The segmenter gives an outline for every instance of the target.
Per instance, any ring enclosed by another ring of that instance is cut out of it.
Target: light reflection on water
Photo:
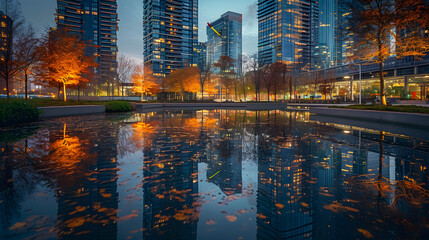
[[[177,111],[120,115],[101,115],[64,118],[42,122],[37,126],[29,126],[11,134],[2,131],[0,163],[0,239],[211,239],[366,239],[426,238],[429,234],[428,205],[429,200],[428,181],[429,141],[388,133],[335,124],[327,124],[310,121],[308,113],[276,111],[213,110],[209,111]]]

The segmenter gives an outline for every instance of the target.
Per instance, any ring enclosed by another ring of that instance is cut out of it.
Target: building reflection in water
[[[45,126],[29,131],[20,139],[2,140],[0,161],[0,238],[17,239],[28,237],[71,239],[116,239],[118,235],[149,239],[201,239],[200,233],[210,238],[213,229],[238,232],[243,239],[280,239],[423,238],[429,235],[429,208],[428,173],[429,141],[404,136],[343,125],[309,121],[308,113],[277,111],[211,110],[207,111],[169,111],[153,113],[141,113],[119,118],[115,115],[69,118],[47,122]],[[42,206],[54,212],[51,216],[44,216],[44,210],[33,206],[28,214],[29,196],[53,193],[48,200],[56,204]],[[127,206],[126,201],[130,190],[141,195],[134,198],[139,209],[118,209]],[[121,158],[137,151],[141,169]],[[138,229],[122,228],[135,233],[119,233],[118,221]],[[129,175],[119,184],[118,176],[124,168]],[[243,186],[243,179],[249,178],[249,170],[254,185]],[[257,193],[257,201],[240,201],[250,197],[252,191]],[[243,163],[254,161],[254,168],[244,170]],[[244,230],[257,227],[256,235]],[[199,162],[207,170],[198,173]],[[210,217],[201,221],[199,214]],[[135,177],[134,181],[126,181],[128,177]],[[203,208],[207,204],[211,209]]]
[[[202,147],[197,145],[198,131],[198,127],[192,124],[195,117],[194,114],[172,113],[169,116],[165,113],[159,115],[159,124],[156,135],[151,140],[151,146],[144,149],[144,163],[143,202],[144,206],[143,235],[144,239],[196,239],[198,215],[198,160],[197,156],[198,150]]]

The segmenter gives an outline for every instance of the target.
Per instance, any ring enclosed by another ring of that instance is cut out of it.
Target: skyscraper
[[[74,34],[78,35],[86,42],[93,46],[87,49],[88,54],[92,54],[96,56],[96,60],[99,65],[98,69],[96,70],[98,81],[89,85],[94,84],[98,94],[105,94],[110,95],[113,90],[113,85],[117,77],[117,54],[118,50],[117,43],[118,19],[117,14],[117,5],[116,0],[57,0],[57,7],[56,22],[58,28],[68,28]]]
[[[219,32],[221,36],[220,36],[209,27],[207,27],[207,35],[208,43],[207,41],[208,60],[206,60],[210,63],[214,63],[218,61],[221,56],[227,56],[234,59],[234,72],[238,73],[242,73],[242,15],[238,13],[232,12],[229,11],[221,16],[222,17],[210,24],[215,30]]]
[[[336,51],[335,44],[336,44],[335,37],[336,20],[337,0],[319,0],[319,17],[320,21],[319,30],[319,44],[318,46],[320,54],[320,60],[318,65],[323,68],[327,68],[333,66],[336,58],[335,49]]]
[[[13,22],[12,19],[1,11],[0,12],[0,46],[1,44],[0,53],[0,61],[3,62],[7,57],[8,59],[7,54],[11,55],[10,54],[12,49],[11,50],[12,44],[11,45],[12,37],[11,39],[12,26]],[[0,93],[6,93],[6,83],[2,78],[0,81]],[[9,81],[9,88],[14,88],[10,85],[13,84],[13,81]]]
[[[143,11],[144,59],[144,63],[152,66],[154,75],[163,77],[168,75],[172,70],[184,68],[186,66],[197,66],[197,60],[194,56],[194,49],[198,43],[198,0],[181,0],[177,1],[159,0],[143,0]]]
[[[312,57],[315,47],[318,42],[318,4],[315,0],[292,1],[262,0],[258,0],[258,25],[259,29],[258,42],[258,55],[260,63],[267,64],[281,61],[287,64],[294,64],[302,70],[311,68],[314,63]]]

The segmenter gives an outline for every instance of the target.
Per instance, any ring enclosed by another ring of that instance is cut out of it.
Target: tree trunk
[[[10,97],[9,94],[10,96],[9,91],[9,78],[7,75],[5,79],[6,85],[6,91],[7,99],[11,98]]]
[[[63,83],[63,97],[65,103],[67,101],[66,90],[66,84]]]
[[[269,103],[270,101],[270,91],[268,87],[267,89],[267,97]]]
[[[58,100],[60,100],[60,94],[61,88],[61,84],[59,81],[58,85],[59,83],[58,88]]]
[[[143,102],[144,98],[143,97],[144,93],[142,91],[141,96],[141,102]]]
[[[24,73],[25,89],[25,99],[28,99],[28,75],[26,70]]]
[[[80,87],[78,87],[78,102],[80,99]]]
[[[246,93],[244,81],[243,80],[242,84],[244,99],[244,101],[247,101]]]
[[[380,62],[379,66],[380,72],[380,101],[381,105],[387,106],[385,105],[387,105],[385,93],[384,79],[383,68],[383,62]]]
[[[238,94],[237,87],[238,87],[236,83],[235,86],[235,100],[238,101],[238,95],[237,92]]]
[[[275,102],[277,102],[277,86],[275,86],[274,91],[275,98]]]

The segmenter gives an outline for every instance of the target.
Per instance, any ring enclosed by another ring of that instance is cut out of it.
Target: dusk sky
[[[257,51],[257,23],[256,12],[257,8],[256,1],[252,0],[199,0],[199,41],[206,41],[206,23],[214,21],[227,11],[233,11],[243,14],[243,52],[251,54]],[[141,59],[143,50],[142,16],[143,0],[118,0],[118,12],[120,21],[119,26],[118,42],[119,52]],[[56,7],[56,0],[20,0],[23,14],[28,22],[30,22],[38,33],[42,33],[50,27],[55,26],[54,15]]]

